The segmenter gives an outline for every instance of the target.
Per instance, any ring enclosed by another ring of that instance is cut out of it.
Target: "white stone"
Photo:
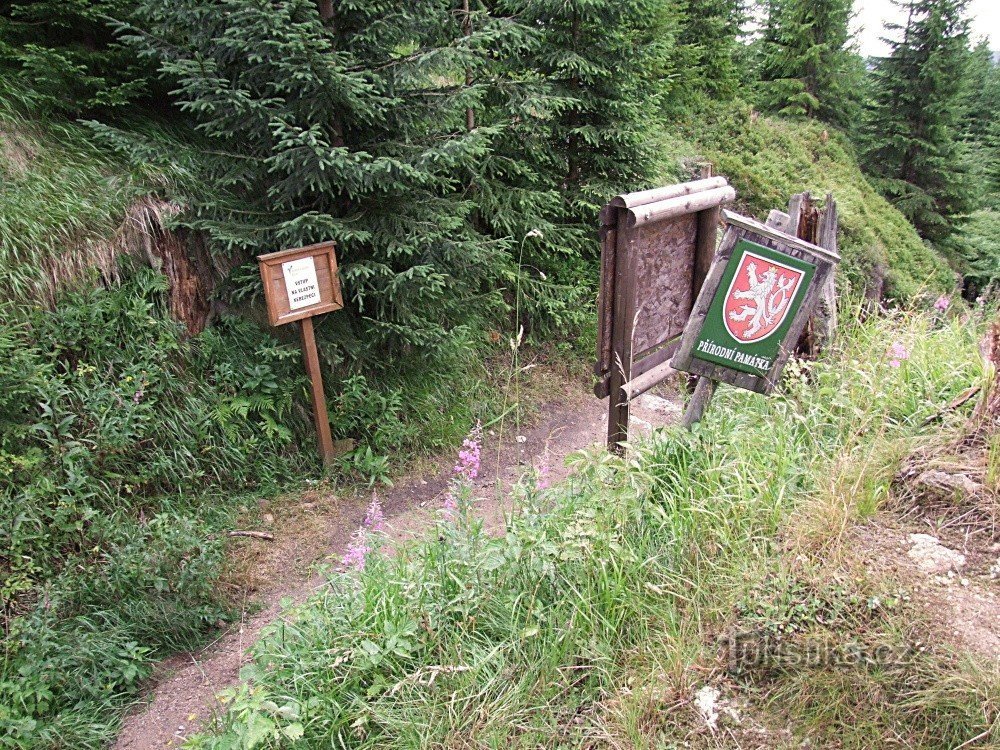
[[[909,539],[912,546],[907,555],[916,563],[919,570],[929,575],[944,574],[951,576],[965,565],[966,559],[963,554],[943,546],[936,537],[925,534],[910,534]]]

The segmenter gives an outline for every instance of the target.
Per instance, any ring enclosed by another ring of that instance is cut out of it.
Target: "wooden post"
[[[685,428],[689,429],[696,423],[700,421],[706,409],[714,394],[718,382],[708,377],[700,376],[692,397],[684,414],[682,423]]]
[[[613,319],[614,333],[611,353],[609,393],[608,448],[613,452],[620,454],[624,452],[623,444],[628,438],[629,416],[629,402],[622,388],[631,378],[632,364],[632,343],[635,299],[634,274],[631,262],[632,232],[622,228],[625,224],[626,209],[617,209],[619,218],[615,235],[616,244],[615,267],[615,294]]]
[[[313,411],[320,453],[325,469],[330,466],[334,457],[333,443],[326,404],[319,359],[312,318],[306,317],[300,320],[300,327],[306,372],[310,380]]]

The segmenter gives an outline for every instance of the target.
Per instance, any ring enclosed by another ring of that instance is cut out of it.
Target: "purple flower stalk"
[[[454,473],[464,480],[471,482],[477,478],[481,465],[481,426],[477,424],[468,437],[464,441],[458,455],[458,462],[454,468]]]
[[[382,533],[385,529],[385,522],[383,509],[379,500],[377,494],[373,493],[372,500],[367,510],[363,523],[365,528],[374,533]]]
[[[539,468],[536,480],[536,489],[540,491],[547,489],[550,485],[550,468],[546,460]]]
[[[900,368],[902,361],[909,360],[910,354],[905,345],[898,341],[893,343],[888,352],[890,359],[889,365],[894,368]]]
[[[367,557],[371,550],[363,533],[359,533],[351,542],[341,560],[342,565],[346,568],[360,572],[364,570]]]
[[[941,295],[934,304],[935,309],[943,312],[947,310],[950,304],[950,298],[945,295]]]

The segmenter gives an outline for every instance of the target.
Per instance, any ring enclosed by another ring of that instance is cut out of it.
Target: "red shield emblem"
[[[789,312],[804,275],[802,271],[765,258],[745,250],[725,299],[723,315],[726,329],[737,340],[743,342],[757,342],[767,338],[776,331]]]

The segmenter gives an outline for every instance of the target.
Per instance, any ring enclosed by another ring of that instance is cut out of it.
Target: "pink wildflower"
[[[463,443],[458,455],[458,462],[454,468],[454,473],[469,482],[475,480],[479,473],[481,462],[480,458],[481,450],[481,427],[477,425]]]
[[[536,489],[540,491],[547,489],[550,485],[550,468],[547,462],[545,460],[539,468],[536,480]]]
[[[454,491],[450,491],[446,494],[443,506],[443,510],[447,516],[453,516],[458,510],[458,502],[456,497]]]
[[[934,308],[942,312],[947,310],[950,304],[950,299],[947,295],[942,295],[935,301]]]
[[[901,362],[909,359],[910,354],[905,345],[896,340],[890,348],[888,353],[891,358],[889,364],[892,368],[898,368],[901,366]]]
[[[367,510],[363,523],[365,528],[375,533],[379,533],[385,531],[385,522],[383,510],[377,494],[373,493],[372,500]]]
[[[341,563],[347,568],[360,572],[364,569],[367,557],[371,550],[363,532],[357,535],[352,541],[341,559]]]

